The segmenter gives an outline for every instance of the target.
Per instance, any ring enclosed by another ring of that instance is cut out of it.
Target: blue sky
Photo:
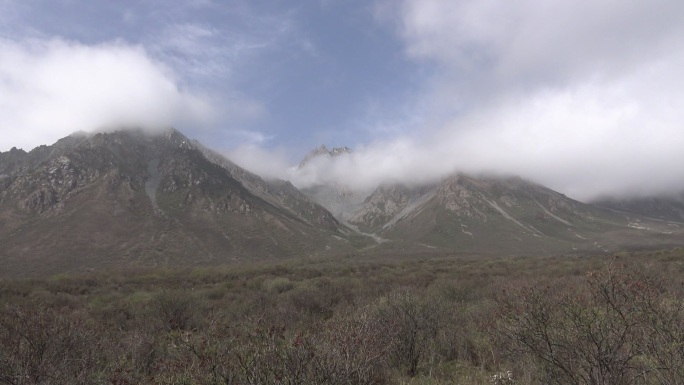
[[[648,194],[684,190],[684,29],[684,3],[677,0],[626,2],[622,0],[520,0],[321,0],[317,1],[149,0],[127,1],[95,0],[0,0],[0,152],[15,146],[28,150],[79,130],[97,131],[131,127],[158,128],[172,125],[261,175],[291,179],[298,186],[335,180],[365,188],[384,182],[424,182],[456,172],[516,174],[584,200],[605,194]],[[340,162],[317,166],[303,177],[286,169],[319,144],[354,147],[355,154]]]
[[[3,1],[2,37],[25,46],[33,40],[49,41],[56,39],[85,48],[108,44],[144,50],[144,55],[156,64],[169,67],[174,81],[184,92],[207,99],[218,116],[211,123],[185,124],[178,129],[221,148],[231,148],[247,143],[269,147],[282,146],[300,153],[320,144],[337,145],[362,143],[377,135],[373,126],[412,96],[421,83],[415,66],[403,53],[402,43],[389,27],[377,21],[372,3],[365,1],[328,2],[324,1],[118,1],[103,0],[87,1]]]

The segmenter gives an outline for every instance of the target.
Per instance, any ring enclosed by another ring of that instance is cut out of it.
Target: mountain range
[[[325,184],[308,187],[302,191],[334,214],[340,222],[362,233],[372,235],[379,244],[378,249],[419,251],[434,250],[497,254],[584,253],[607,252],[638,248],[668,247],[682,244],[683,218],[676,215],[680,207],[673,202],[658,200],[657,211],[648,206],[635,204],[642,201],[616,201],[603,200],[595,204],[585,204],[540,185],[516,177],[476,176],[455,173],[436,182],[416,185],[398,184],[384,184],[370,191],[356,190],[342,184]],[[351,151],[333,151],[338,156],[343,156]],[[323,156],[327,156],[325,152],[315,151]]]
[[[131,130],[106,133],[70,135],[49,146],[41,146],[27,152],[15,148],[0,154],[0,258],[4,276],[31,276],[83,270],[135,266],[211,266],[238,260],[271,259],[294,257],[339,256],[351,253],[377,254],[418,253],[482,253],[499,255],[610,252],[624,249],[670,247],[684,244],[682,217],[650,215],[625,205],[592,205],[579,202],[547,188],[516,177],[473,176],[456,173],[433,183],[417,185],[391,184],[368,190],[356,190],[341,183],[318,185],[299,190],[288,181],[265,180],[171,128],[154,134]],[[329,150],[323,146],[311,152],[294,170],[300,169],[317,157],[342,157],[352,152],[347,148]]]

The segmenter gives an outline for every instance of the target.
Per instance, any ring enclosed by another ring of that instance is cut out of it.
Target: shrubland
[[[616,254],[609,256],[500,257],[433,255],[391,258],[349,255],[333,259],[312,258],[268,263],[246,263],[210,268],[134,268],[64,275],[41,279],[0,281],[0,384],[431,384],[684,384],[684,250],[676,250]]]

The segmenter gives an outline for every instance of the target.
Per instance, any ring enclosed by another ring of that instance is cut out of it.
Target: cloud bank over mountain
[[[76,131],[88,131],[130,127],[157,130],[176,125],[199,124],[212,120],[213,108],[208,100],[181,87],[170,69],[150,58],[143,48],[116,42],[96,45],[89,45],[57,39],[21,41],[2,39],[0,45],[0,124],[3,128],[2,150],[15,146],[29,151],[37,143],[49,144]]]
[[[674,1],[628,4],[617,1],[548,2],[537,0],[513,3],[493,0],[475,1],[404,0],[399,8],[392,2],[378,2],[375,10],[377,19],[392,28],[403,42],[407,58],[434,70],[422,94],[415,96],[415,125],[400,136],[361,145],[353,155],[317,161],[294,173],[283,171],[279,176],[288,178],[301,187],[337,181],[356,187],[367,187],[386,182],[413,183],[434,180],[456,171],[521,175],[579,199],[588,200],[604,194],[621,195],[647,195],[684,190],[684,108],[684,4]]]

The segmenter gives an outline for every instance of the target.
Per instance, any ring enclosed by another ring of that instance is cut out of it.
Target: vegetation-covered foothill
[[[0,281],[0,384],[515,384],[684,384],[684,251],[678,250],[585,257],[570,256],[501,258],[450,256],[398,259],[358,257],[235,265],[209,269],[137,269],[57,276],[46,279]]]

